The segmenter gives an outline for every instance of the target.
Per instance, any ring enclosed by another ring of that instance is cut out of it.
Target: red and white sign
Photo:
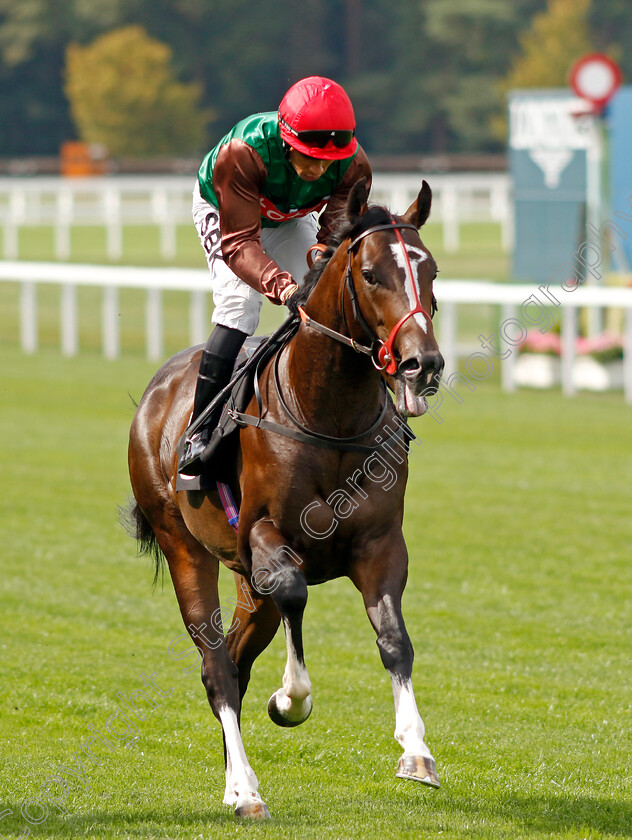
[[[569,80],[572,88],[576,95],[589,101],[597,111],[602,110],[614,94],[621,83],[622,77],[620,68],[614,61],[607,56],[599,53],[592,53],[582,57],[572,67]]]

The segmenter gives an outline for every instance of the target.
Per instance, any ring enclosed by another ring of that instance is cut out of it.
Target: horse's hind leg
[[[234,804],[236,816],[256,818],[269,818],[268,809],[258,793],[258,780],[247,759],[242,740],[239,722],[240,700],[237,669],[230,657],[221,627],[218,587],[218,561],[190,534],[178,512],[172,511],[170,515],[161,510],[159,515],[151,520],[151,524],[159,544],[167,559],[185,626],[202,656],[202,679],[212,711],[222,725],[227,760],[231,773],[231,789],[234,795],[228,804]]]
[[[255,524],[248,535],[252,554],[252,581],[260,592],[269,593],[283,621],[287,648],[287,659],[283,679],[283,686],[272,695],[268,704],[268,714],[277,725],[288,727],[299,725],[309,717],[312,709],[311,683],[304,661],[302,634],[302,618],[307,599],[307,585],[301,568],[302,560],[284,541],[282,535],[270,521],[262,520]]]
[[[395,737],[404,751],[399,761],[397,776],[401,778],[412,779],[436,788],[440,787],[434,759],[424,740],[425,728],[417,707],[412,682],[413,648],[407,632],[401,610],[401,599],[407,576],[407,553],[403,537],[396,535],[372,544],[365,557],[354,565],[350,577],[362,594],[369,619],[377,634],[377,643],[383,664],[391,676],[394,697],[396,718]]]

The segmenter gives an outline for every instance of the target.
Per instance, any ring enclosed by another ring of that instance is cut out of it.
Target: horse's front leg
[[[250,530],[249,539],[252,556],[252,583],[261,593],[270,595],[280,613],[284,626],[287,651],[287,657],[282,686],[270,698],[268,705],[269,716],[278,726],[293,727],[303,723],[310,715],[312,708],[311,683],[304,661],[302,634],[302,620],[307,598],[307,586],[301,566],[303,561],[285,542],[281,534],[270,520],[261,520]]]
[[[396,723],[394,736],[404,751],[399,761],[397,777],[415,780],[436,788],[440,786],[433,757],[425,742],[425,727],[417,707],[412,682],[413,648],[406,629],[401,609],[401,599],[407,577],[407,551],[401,532],[373,543],[367,549],[365,555],[353,564],[350,577],[362,594],[367,614],[377,635],[377,643],[383,664],[391,676],[394,698]]]

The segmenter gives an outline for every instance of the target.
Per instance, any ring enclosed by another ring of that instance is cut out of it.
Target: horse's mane
[[[346,239],[353,239],[372,226],[383,224],[388,224],[392,217],[388,210],[382,206],[372,205],[367,211],[352,222],[344,218],[334,229],[326,243],[326,249],[321,257],[316,260],[305,276],[302,287],[306,296],[313,290],[331,258],[341,243]]]

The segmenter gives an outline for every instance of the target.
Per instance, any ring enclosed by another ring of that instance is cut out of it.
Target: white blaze
[[[405,279],[405,289],[411,310],[415,308],[417,304],[415,293],[412,284],[418,273],[418,268],[419,264],[428,258],[428,254],[420,248],[412,246],[406,246],[406,248],[413,276],[411,277],[401,244],[391,243],[390,247],[398,267],[404,271]],[[413,316],[426,335],[428,330],[425,316],[421,313],[418,313]]]

